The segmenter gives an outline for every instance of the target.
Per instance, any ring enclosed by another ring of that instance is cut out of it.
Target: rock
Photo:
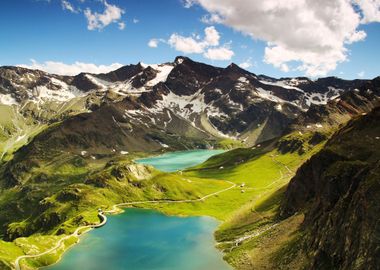
[[[380,107],[368,114],[350,122],[329,140],[323,150],[314,156],[297,170],[295,177],[290,181],[280,208],[280,217],[286,218],[298,212],[305,212],[305,218],[302,227],[305,252],[310,256],[310,264],[306,269],[377,269],[380,264],[380,228],[378,224],[380,217],[380,182],[378,181],[380,173],[380,142],[370,143],[362,139],[371,134],[378,134],[380,130]]]

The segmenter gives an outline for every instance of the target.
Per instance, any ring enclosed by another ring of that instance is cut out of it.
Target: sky
[[[233,62],[254,73],[277,77],[307,76],[313,78],[328,76],[335,76],[347,79],[362,78],[373,78],[380,75],[380,0],[244,0],[49,0],[6,0],[0,2],[0,65],[16,65],[39,69],[58,74],[73,75],[83,72],[97,73],[111,71],[123,65],[141,62],[150,64],[170,62],[178,55],[188,56],[194,60],[218,66],[224,67]]]

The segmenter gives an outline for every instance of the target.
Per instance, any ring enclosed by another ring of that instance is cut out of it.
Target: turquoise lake
[[[153,157],[136,160],[136,162],[142,164],[151,165],[162,171],[169,172],[173,172],[178,170],[182,170],[199,164],[205,161],[212,156],[219,154],[224,152],[224,150],[192,150],[190,151],[171,152],[162,155]]]
[[[65,253],[61,261],[54,265],[43,269],[48,270],[178,270],[223,270],[232,269],[222,258],[222,253],[215,248],[215,241],[213,235],[218,223],[215,219],[207,217],[186,217],[168,216],[152,210],[138,209],[128,209],[122,214],[108,217],[108,222],[104,227],[92,230],[81,238],[80,243],[76,245]],[[152,165],[163,171],[175,171],[199,164],[214,155],[223,151],[213,151],[198,150],[194,151],[169,153],[161,156],[140,160],[138,162]]]

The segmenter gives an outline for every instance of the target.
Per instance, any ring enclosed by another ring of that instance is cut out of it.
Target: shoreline
[[[145,157],[138,158],[132,159],[132,162],[139,164],[146,165],[146,164],[138,162],[140,160],[155,158],[156,158],[169,154],[187,153],[191,152],[202,151],[223,151],[220,153],[218,153],[214,155],[213,156],[215,156],[225,152],[229,150],[227,150],[222,148],[217,148],[215,149],[199,149],[185,150],[171,151],[163,152],[159,154],[155,155],[149,155]],[[184,168],[183,170],[179,169],[175,171],[166,172],[169,173],[173,173],[187,169],[188,168]],[[212,156],[210,157],[209,158],[213,157]],[[190,166],[189,168],[191,168]]]
[[[229,181],[224,182],[231,184],[231,186],[227,188],[208,194],[198,199],[178,200],[177,201],[173,200],[140,201],[132,202],[121,203],[113,205],[110,210],[99,212],[98,216],[103,218],[99,224],[82,226],[77,228],[73,233],[64,237],[57,242],[57,244],[50,249],[41,253],[33,255],[23,255],[16,258],[15,263],[15,270],[22,270],[21,263],[22,259],[28,259],[37,258],[48,254],[55,251],[61,247],[64,241],[72,237],[77,237],[78,240],[67,248],[63,250],[61,254],[59,255],[59,259],[54,263],[37,268],[35,269],[43,269],[50,266],[57,264],[62,258],[64,253],[66,252],[76,244],[80,243],[80,237],[90,231],[101,227],[107,224],[107,216],[104,214],[120,214],[124,212],[120,207],[127,208],[134,205],[139,204],[164,204],[185,203],[200,202],[205,200],[211,197],[219,194],[234,188],[238,185]],[[80,234],[78,233],[83,229],[89,229]],[[206,216],[214,219],[218,221],[219,220],[215,218],[210,216],[204,215],[200,216]],[[164,212],[151,208],[151,209],[162,213]],[[143,209],[150,209],[148,208],[140,208]],[[172,216],[178,216],[177,214]],[[184,215],[183,218],[187,218]]]
[[[107,223],[107,217],[102,213],[104,212],[100,212],[99,211],[98,216],[101,221],[99,224],[97,224],[82,226],[78,227],[72,234],[65,236],[58,241],[56,245],[49,249],[41,253],[33,255],[24,255],[17,257],[14,264],[15,264],[15,268],[16,270],[20,270],[22,269],[21,265],[21,261],[24,259],[28,259],[37,258],[42,256],[47,255],[55,251],[61,247],[64,242],[72,237],[76,237],[77,239],[76,243],[73,243],[70,247],[74,245],[79,242],[80,236],[85,234],[93,229],[99,228],[103,226]],[[68,250],[64,249],[62,253],[62,254]],[[85,230],[84,232],[80,233],[81,230]],[[46,265],[45,267],[49,266],[50,265]],[[62,255],[59,256],[62,257]]]

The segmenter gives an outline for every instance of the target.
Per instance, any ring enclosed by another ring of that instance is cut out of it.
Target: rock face
[[[380,108],[376,108],[373,112],[351,121],[330,139],[323,150],[303,165],[289,184],[281,209],[281,217],[287,217],[301,211],[305,212],[305,218],[303,229],[305,233],[304,244],[310,256],[311,264],[309,269],[378,269],[380,262],[380,228],[379,224],[380,216],[380,125]]]
[[[131,104],[125,107],[124,117],[134,123],[149,129],[159,129],[171,133],[191,133],[193,137],[200,134],[204,137],[237,139],[251,145],[281,136],[290,129],[305,129],[307,125],[326,124],[335,125],[345,121],[352,115],[368,111],[373,107],[379,95],[378,85],[379,78],[372,81],[362,80],[349,81],[331,77],[313,81],[307,78],[285,78],[277,79],[251,73],[233,64],[225,68],[215,67],[193,61],[186,57],[177,57],[174,62],[155,65],[138,64],[125,66],[106,74],[94,74],[82,73],[75,76],[60,76],[36,70],[31,70],[19,67],[0,67],[0,105],[14,108],[14,113],[18,113],[28,127],[56,123],[82,113],[91,113],[102,107],[122,102]],[[0,121],[0,126],[13,131],[3,136],[22,136],[26,138],[31,135],[22,133],[21,129],[8,122],[9,127]]]

